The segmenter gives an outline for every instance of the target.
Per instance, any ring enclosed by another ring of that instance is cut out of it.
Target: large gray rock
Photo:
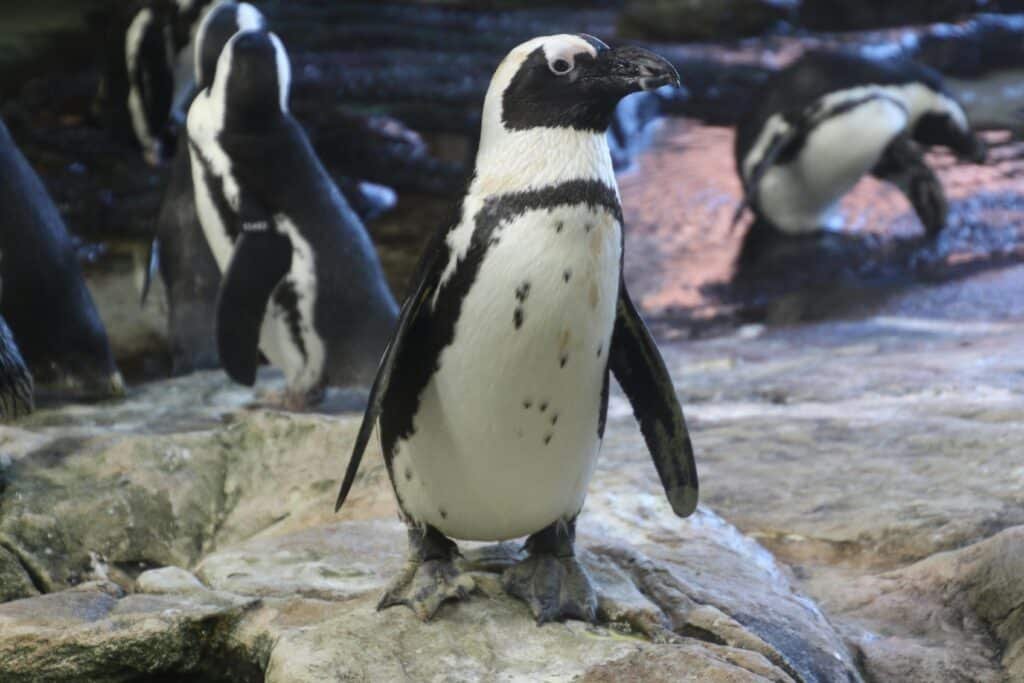
[[[197,596],[125,595],[115,584],[99,581],[57,593],[0,604],[0,680],[12,682],[89,681],[100,683],[111,681],[144,680],[151,676],[168,673],[216,678],[229,674],[232,681],[258,681],[259,666],[241,657],[225,658],[234,649],[228,638],[232,627],[257,601],[208,591]]]

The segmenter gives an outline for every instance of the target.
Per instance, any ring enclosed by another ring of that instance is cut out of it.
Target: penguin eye
[[[571,71],[573,66],[567,59],[559,58],[550,63],[549,67],[552,72],[557,75],[564,75]]]

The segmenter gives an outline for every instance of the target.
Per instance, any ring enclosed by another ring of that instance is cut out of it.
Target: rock
[[[230,673],[232,680],[257,680],[258,665],[237,657],[225,668],[224,654],[232,649],[226,638],[232,626],[259,601],[208,592],[192,596],[148,595],[125,595],[113,584],[96,581],[71,590],[0,604],[0,679],[11,682],[85,680],[101,682],[143,679],[163,674],[190,676],[223,676]]]
[[[22,564],[17,555],[3,546],[0,540],[0,603],[21,598],[34,596],[39,594],[37,587],[33,584],[29,570]]]
[[[181,568],[170,566],[157,569],[148,570],[139,575],[135,583],[135,592],[154,594],[170,594],[174,593],[185,594],[206,590],[205,586],[191,573]]]
[[[966,681],[1020,680],[1024,675],[1024,586],[1019,579],[1024,573],[1024,526],[1018,526],[960,550],[940,553],[904,568],[850,582],[828,598],[829,608],[847,626],[862,655],[867,674],[875,680],[905,680],[910,671],[921,680]]]
[[[269,604],[301,595],[306,599],[340,601],[345,610],[331,610],[331,618],[308,628],[290,631],[273,624],[263,639],[275,640],[267,671],[267,681],[301,681],[315,678],[315,671],[331,671],[337,681],[352,676],[391,681],[403,671],[414,680],[428,680],[457,669],[469,680],[487,680],[502,676],[574,676],[591,673],[599,678],[619,669],[643,671],[643,661],[653,654],[678,671],[707,670],[707,680],[844,680],[858,675],[844,648],[822,615],[793,593],[771,558],[712,514],[703,511],[693,525],[672,524],[678,542],[656,560],[645,556],[620,535],[627,532],[642,536],[625,492],[616,492],[614,530],[598,524],[611,509],[586,514],[580,524],[600,536],[583,540],[581,553],[601,596],[600,613],[605,626],[589,627],[577,622],[536,628],[525,605],[504,595],[497,572],[519,555],[515,547],[465,544],[465,570],[472,571],[480,591],[465,602],[444,607],[433,623],[422,624],[405,608],[375,613],[373,608],[388,579],[401,568],[404,558],[405,529],[396,521],[353,521],[273,538],[262,537],[206,557],[197,573],[215,590],[263,597]],[[642,506],[654,515],[666,514],[668,505],[654,503],[641,493]],[[703,562],[700,570],[683,558],[691,554],[705,560],[719,555],[719,562]]]
[[[630,0],[625,4],[619,30],[626,36],[672,41],[702,41],[719,40],[760,34],[783,22],[792,20],[801,0]]]
[[[40,441],[32,432],[8,433],[3,447],[12,457],[3,471],[6,487],[0,500],[0,539],[40,574],[49,591],[94,578],[108,578],[129,589],[139,573],[154,566],[173,565],[188,568],[215,545],[242,539],[271,526],[288,524],[307,516],[329,518],[333,484],[323,473],[338,468],[337,453],[329,444],[350,442],[355,428],[350,421],[332,422],[321,416],[289,416],[275,413],[241,412],[225,427],[218,427],[221,416],[252,398],[250,392],[237,389],[218,371],[147,387],[121,406],[104,404],[38,412],[21,427],[41,427],[52,435]],[[118,423],[120,434],[106,427]],[[153,434],[178,429],[171,435]],[[205,393],[208,401],[195,401]]]

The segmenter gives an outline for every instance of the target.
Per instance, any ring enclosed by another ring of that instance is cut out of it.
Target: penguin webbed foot
[[[539,625],[549,622],[575,619],[595,624],[597,616],[597,595],[585,569],[574,556],[574,522],[558,522],[531,536],[526,543],[528,557],[505,570],[502,578],[505,591],[527,603]]]
[[[459,555],[457,545],[431,526],[425,528],[413,527],[409,530],[411,556],[401,574],[392,581],[377,605],[377,609],[381,610],[398,605],[407,605],[423,622],[430,621],[445,602],[466,599],[475,588],[475,582],[471,576],[460,571],[455,565],[455,560]]]

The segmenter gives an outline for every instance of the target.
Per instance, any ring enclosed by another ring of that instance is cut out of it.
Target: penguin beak
[[[656,89],[666,85],[680,86],[681,82],[677,71],[673,65],[662,57],[648,50],[631,46],[626,46],[602,51],[597,59],[604,77],[617,89],[627,94],[642,90],[647,91]]]

